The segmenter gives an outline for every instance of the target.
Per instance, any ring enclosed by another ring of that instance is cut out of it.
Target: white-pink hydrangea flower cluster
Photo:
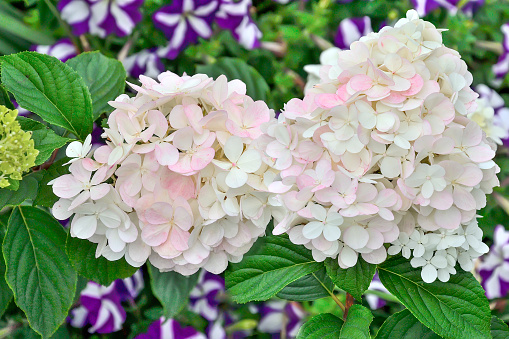
[[[123,257],[133,266],[140,266],[148,260],[161,270],[173,270],[185,275],[192,274],[202,267],[213,273],[220,273],[226,269],[228,261],[239,262],[259,236],[263,235],[273,213],[282,208],[267,187],[278,174],[263,163],[261,154],[252,144],[262,133],[260,127],[274,118],[274,112],[262,101],[253,101],[246,93],[246,85],[238,80],[227,81],[224,75],[215,80],[203,74],[179,76],[168,71],[157,76],[159,81],[140,75],[141,86],[130,84],[137,93],[133,98],[123,94],[109,104],[115,108],[110,116],[103,136],[108,144],[97,149],[92,156],[88,156],[88,145],[72,144],[70,173],[52,181],[54,193],[61,198],[53,207],[53,214],[59,219],[71,218],[70,235],[98,243],[96,255],[115,261]]]
[[[423,267],[422,276],[425,281],[448,280],[457,261],[465,269],[471,269],[472,260],[488,250],[482,242],[482,232],[477,226],[476,211],[486,205],[486,196],[498,182],[496,174],[499,170],[493,160],[496,145],[487,139],[478,125],[466,117],[475,110],[476,93],[470,88],[472,76],[457,52],[443,45],[441,32],[430,23],[419,19],[415,11],[409,11],[406,18],[399,20],[394,27],[385,27],[378,33],[371,33],[351,45],[350,50],[338,51],[335,65],[323,65],[320,70],[320,83],[307,91],[303,100],[293,99],[286,104],[276,123],[264,127],[264,134],[255,144],[266,152],[263,160],[281,173],[269,186],[270,191],[278,194],[278,200],[289,210],[284,218],[276,220],[275,234],[288,233],[291,241],[311,249],[315,260],[322,261],[328,257],[337,258],[340,267],[347,268],[356,264],[359,254],[368,262],[375,264],[383,262],[387,256],[386,244],[392,244],[388,253],[393,255],[402,251],[415,267]]]

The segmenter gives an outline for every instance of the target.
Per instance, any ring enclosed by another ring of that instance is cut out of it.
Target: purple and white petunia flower
[[[506,296],[509,291],[509,232],[502,225],[498,225],[495,229],[493,238],[494,242],[488,254],[483,256],[483,260],[478,269],[481,277],[481,284],[485,291],[486,295],[489,299],[502,297]]]
[[[341,21],[339,25],[338,30],[335,37],[335,45],[342,49],[348,49],[352,43],[358,40],[363,36],[367,34],[372,32],[371,20],[369,16],[363,16],[365,17],[352,18],[348,18]]]
[[[195,313],[199,314],[209,321],[212,321],[217,319],[219,315],[219,311],[218,307],[220,303],[218,299],[218,294],[225,292],[225,284],[224,280],[221,276],[210,273],[202,269],[198,282],[198,283],[190,293],[190,299],[189,308]]]
[[[116,290],[120,296],[122,301],[128,300],[132,300],[136,299],[143,289],[144,287],[144,281],[142,271],[138,270],[134,275],[128,278],[124,279],[119,279],[114,282]]]
[[[420,17],[425,16],[431,12],[441,7],[446,9],[451,15],[455,15],[458,10],[457,6],[461,0],[411,0],[412,4],[414,8],[418,13]],[[485,0],[469,0],[461,9],[464,13],[470,16],[485,4]]]
[[[130,34],[135,26],[142,18],[140,10],[143,0],[60,0],[58,6],[62,19],[71,25],[73,29],[73,34],[78,35],[89,33],[103,38],[110,34],[114,34],[120,37],[122,37]]]
[[[371,309],[375,310],[380,308],[386,305],[386,301],[383,299],[373,294],[366,294],[366,300],[368,303]],[[390,293],[381,282],[378,276],[378,273],[375,273],[373,279],[368,288],[368,290],[371,290],[383,292],[388,294]]]
[[[76,56],[77,52],[76,48],[69,38],[64,38],[51,45],[36,45],[32,46],[31,50],[42,54],[46,54],[55,57],[61,61],[64,62]]]
[[[140,75],[144,75],[152,78],[156,78],[161,73],[165,71],[165,67],[157,53],[155,49],[143,50],[126,58],[123,62],[124,67],[129,75],[137,79]]]
[[[173,59],[189,44],[195,43],[199,37],[208,38],[212,35],[212,24],[217,10],[219,6],[219,0],[175,0],[169,5],[163,7],[152,16],[156,27],[163,31],[169,40],[167,47],[158,51],[159,56]]]
[[[493,65],[492,69],[497,79],[497,83],[500,84],[505,76],[509,71],[509,23],[506,23],[500,27],[503,34],[503,39],[502,43],[503,51],[502,55],[499,58],[497,64]]]
[[[80,306],[72,310],[70,316],[70,323],[72,327],[82,328],[90,324],[89,333],[98,333],[102,334],[115,332],[120,330],[126,319],[126,313],[121,304],[121,299],[120,295],[115,288],[115,284],[105,287],[93,282],[88,282],[86,288],[80,293]]]
[[[141,334],[135,337],[135,339],[206,339],[206,336],[198,331],[191,327],[183,327],[176,321],[172,319],[165,320],[163,316],[161,318],[150,325],[148,329],[147,333]]]
[[[250,10],[252,6],[252,0],[243,0],[236,2],[232,0],[222,0],[221,3],[220,8],[216,15],[216,22],[221,28],[230,30],[234,38],[243,46],[247,49],[252,49],[260,47],[260,40],[262,36],[262,33],[253,20],[250,14]]]
[[[286,335],[291,338],[296,337],[305,316],[305,312],[299,304],[295,302],[289,302],[280,300],[266,302],[257,306],[258,312],[261,316],[257,329],[263,333],[268,333],[272,335],[272,338],[279,338],[283,325],[286,326]]]

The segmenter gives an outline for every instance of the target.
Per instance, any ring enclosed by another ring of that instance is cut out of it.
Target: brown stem
[[[52,154],[49,160],[42,164],[33,168],[32,171],[34,172],[47,169],[48,168],[52,165],[55,160],[56,157],[59,149],[55,149]]]
[[[79,38],[81,43],[83,47],[83,51],[86,52],[87,52],[91,51],[90,44],[87,39],[85,35],[80,35]]]
[[[346,296],[345,307],[345,311],[343,317],[343,319],[345,322],[348,314],[349,309],[354,303],[354,299],[352,295],[347,292]]]

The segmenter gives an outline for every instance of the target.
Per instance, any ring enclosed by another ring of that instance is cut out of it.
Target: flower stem
[[[333,292],[329,290],[317,276],[313,273],[312,274],[315,278],[322,286],[328,293],[331,297],[342,310],[344,312],[346,312],[346,310],[345,306],[337,297]]]
[[[54,16],[56,17],[60,24],[64,29],[69,37],[76,48],[78,52],[81,52],[82,50],[78,40],[72,33],[72,32],[69,26],[61,17],[59,12],[52,2],[50,1],[52,0],[44,0],[46,4]]]
[[[347,292],[346,295],[345,309],[343,317],[343,319],[345,322],[348,314],[349,309],[354,303],[354,299],[352,295]]]

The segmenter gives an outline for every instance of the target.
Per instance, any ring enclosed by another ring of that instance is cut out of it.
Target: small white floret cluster
[[[140,76],[141,86],[131,85],[138,94],[131,98],[124,94],[109,104],[116,108],[111,114],[104,135],[107,145],[100,147],[90,157],[90,138],[83,144],[76,142],[70,144],[66,153],[71,157],[70,174],[63,175],[52,182],[54,193],[61,198],[53,207],[53,213],[59,220],[72,217],[70,235],[99,244],[95,254],[114,261],[124,257],[132,266],[140,266],[148,260],[161,270],[173,270],[186,275],[192,274],[202,267],[215,274],[225,271],[228,261],[239,262],[258,237],[264,234],[273,212],[282,209],[267,188],[277,173],[262,162],[261,153],[251,145],[261,134],[260,126],[274,118],[274,112],[262,101],[253,101],[246,93],[246,85],[238,80],[228,81],[224,75],[215,80],[203,74],[179,76],[170,72],[158,75],[158,81],[144,76]]]
[[[291,241],[311,249],[315,260],[322,261],[327,257],[336,258],[343,269],[355,265],[359,254],[368,262],[376,264],[401,251],[414,267],[421,267],[424,281],[431,282],[438,278],[447,282],[457,262],[466,270],[472,268],[472,260],[489,250],[482,242],[482,232],[477,225],[476,211],[486,205],[486,196],[498,182],[496,174],[499,170],[493,159],[497,145],[487,139],[478,124],[466,117],[477,109],[475,103],[477,95],[471,88],[472,76],[457,52],[443,45],[441,32],[430,23],[420,19],[415,11],[409,11],[406,18],[399,20],[394,27],[385,27],[378,33],[371,33],[351,45],[350,50],[336,51],[336,60],[320,67],[320,83],[307,91],[303,100],[293,99],[287,103],[277,122],[264,127],[264,133],[255,145],[266,153],[263,160],[281,173],[268,188],[289,211],[284,218],[277,219],[274,234],[288,233]]]

